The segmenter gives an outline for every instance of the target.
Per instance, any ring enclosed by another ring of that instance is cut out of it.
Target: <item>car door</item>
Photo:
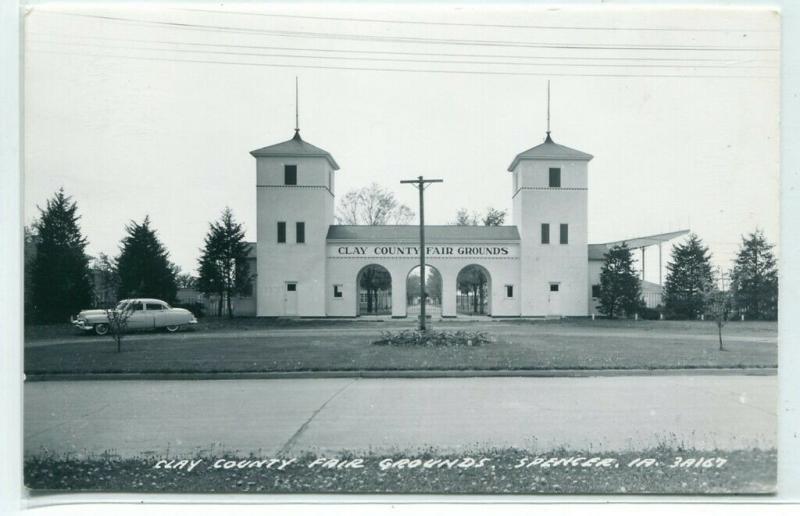
[[[145,302],[145,308],[148,315],[152,320],[152,327],[160,328],[172,323],[168,319],[168,312],[162,303],[154,302]]]
[[[145,311],[144,303],[140,301],[133,301],[130,315],[128,316],[127,323],[127,328],[130,330],[136,330],[151,327],[152,323],[150,318]]]

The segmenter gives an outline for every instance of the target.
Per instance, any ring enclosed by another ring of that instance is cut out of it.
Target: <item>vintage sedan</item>
[[[173,308],[165,302],[157,299],[142,299],[122,299],[113,310],[118,313],[127,313],[126,330],[157,329],[164,329],[169,332],[175,332],[187,325],[197,324],[197,318],[188,310],[181,308]],[[78,315],[70,319],[74,327],[86,331],[93,331],[98,335],[105,335],[110,331],[109,320],[106,310],[100,309],[82,310]]]

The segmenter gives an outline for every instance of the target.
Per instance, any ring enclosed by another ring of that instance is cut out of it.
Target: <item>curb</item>
[[[194,380],[251,380],[295,379],[357,378],[378,379],[407,378],[484,378],[488,377],[573,378],[602,377],[648,376],[777,376],[777,368],[771,367],[762,368],[682,368],[660,369],[540,369],[518,370],[377,370],[355,371],[302,371],[280,372],[221,372],[199,373],[98,373],[76,374],[32,374],[24,375],[24,382],[63,381],[81,381]]]

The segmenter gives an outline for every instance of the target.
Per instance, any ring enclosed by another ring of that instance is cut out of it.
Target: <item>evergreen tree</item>
[[[199,270],[198,287],[201,292],[215,294],[219,296],[217,315],[222,315],[223,299],[227,305],[228,316],[233,318],[233,313],[231,301],[232,296],[243,293],[251,288],[251,278],[247,261],[248,246],[245,240],[245,233],[242,225],[235,221],[232,211],[226,207],[219,221],[210,223],[199,262]]]
[[[757,230],[746,237],[742,236],[742,242],[736,258],[731,278],[735,305],[739,312],[745,314],[748,318],[773,320],[777,318],[778,302],[778,274],[776,260],[772,250],[774,246],[767,241],[762,230]]]
[[[642,297],[640,281],[633,266],[633,260],[631,251],[625,243],[612,247],[604,256],[604,262],[601,269],[600,282],[601,287],[599,311],[611,318],[624,314],[630,316],[639,311],[644,305]]]
[[[172,304],[176,298],[177,290],[174,265],[170,262],[168,253],[158,238],[154,229],[151,228],[149,216],[140,224],[133,221],[125,228],[127,234],[122,241],[119,255],[116,259],[116,266],[119,282],[118,299],[130,298],[149,297],[160,299]]]
[[[693,319],[704,312],[706,300],[704,295],[713,287],[713,276],[710,261],[711,255],[708,249],[695,234],[691,234],[687,242],[683,244],[677,244],[673,246],[671,261],[667,265],[667,273],[664,289],[664,300],[665,310],[670,318],[687,319]]]
[[[31,261],[30,292],[25,294],[30,297],[34,320],[41,322],[63,322],[68,320],[70,316],[89,306],[92,300],[92,290],[88,256],[84,253],[88,242],[82,235],[78,223],[77,206],[61,187],[47,203],[45,209],[39,208],[41,218],[33,224],[36,235],[31,237],[36,256]]]

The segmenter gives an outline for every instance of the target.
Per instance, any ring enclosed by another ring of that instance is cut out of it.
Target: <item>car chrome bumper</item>
[[[191,325],[195,324],[198,324],[198,322],[196,318],[194,317],[187,323]]]
[[[86,322],[86,321],[71,317],[70,321],[72,325],[79,329],[86,331],[94,329],[92,328],[94,327]]]

